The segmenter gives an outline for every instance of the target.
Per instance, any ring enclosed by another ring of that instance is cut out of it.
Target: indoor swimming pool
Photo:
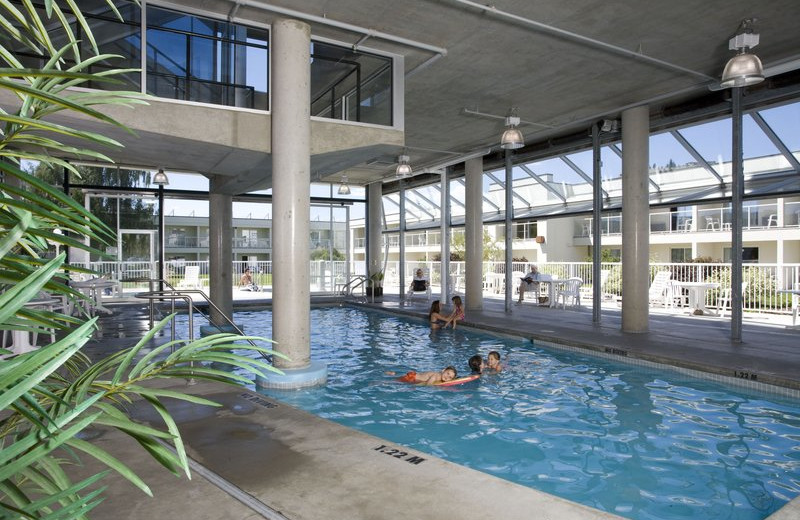
[[[568,350],[540,346],[520,338],[502,337],[465,329],[431,331],[424,321],[346,307],[312,309],[312,357],[329,365],[328,383],[324,388],[265,392],[285,403],[358,430],[514,482],[625,517],[636,519],[764,519],[800,493],[800,403],[785,398],[696,378],[672,370],[629,364]],[[468,374],[467,359],[477,353],[485,357],[491,349],[501,352],[504,371],[483,376],[477,381],[450,388],[416,386],[396,382],[386,371],[437,370],[452,364],[462,374]],[[236,312],[235,319],[251,335],[271,336],[270,311]]]

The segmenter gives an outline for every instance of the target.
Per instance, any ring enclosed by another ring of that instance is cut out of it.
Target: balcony
[[[207,250],[209,246],[209,236],[192,237],[186,236],[169,236],[166,241],[165,248],[166,251],[177,250],[196,249]],[[251,250],[262,250],[271,248],[271,238],[255,238],[236,237],[232,239],[232,246],[234,250],[248,249]]]
[[[657,212],[650,212],[650,233],[655,234],[684,233],[691,232],[731,232],[732,214],[730,206],[718,208],[696,209],[696,217],[690,210]],[[778,203],[772,203],[743,206],[743,231],[765,230],[772,228],[800,227],[800,202],[786,202],[784,206],[783,221],[779,219]],[[601,232],[603,236],[621,234],[622,215],[610,215],[602,217]],[[576,219],[574,225],[574,238],[587,238],[591,236],[593,219],[589,217],[581,219]]]

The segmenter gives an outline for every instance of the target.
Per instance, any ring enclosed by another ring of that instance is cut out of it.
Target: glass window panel
[[[780,153],[777,148],[753,119],[746,115],[743,119],[742,137],[743,147],[743,156],[745,159],[775,155]]]
[[[398,200],[399,198],[397,194],[383,195],[382,198],[383,213],[385,221],[384,224],[384,229],[399,229],[399,204]]]
[[[197,174],[181,173],[166,171],[170,185],[164,187],[168,189],[207,192],[209,191],[209,180],[204,176]],[[155,185],[151,185],[151,187],[156,187]]]
[[[186,76],[188,63],[186,56],[187,37],[183,34],[167,32],[155,29],[149,28],[147,32],[148,46],[148,74]]]
[[[190,45],[191,67],[191,75],[195,78],[207,80],[219,80],[219,75],[216,70],[219,62],[215,54],[215,42],[207,38],[197,37],[192,37],[189,39]]]
[[[800,103],[794,103],[760,111],[760,114],[787,147],[794,152],[800,151],[800,131],[798,131],[798,123],[800,120]]]
[[[246,27],[178,13],[154,7],[148,7],[148,92],[157,96],[231,106],[264,109],[269,109],[268,90],[268,34],[266,30]]]
[[[694,126],[681,129],[681,133],[693,146],[707,162],[715,164],[722,162],[730,162],[732,153],[731,150],[731,120],[728,118],[722,120],[709,122]]]
[[[591,178],[593,170],[593,166],[592,162],[593,158],[593,154],[592,150],[586,150],[580,152],[568,154],[566,158],[575,164],[580,169],[584,172]],[[601,172],[602,177],[607,177],[610,175],[606,169],[602,167]]]
[[[582,177],[560,157],[556,157],[532,163],[528,165],[532,170],[538,174],[543,173],[550,174],[555,182],[564,182],[568,184],[572,184],[586,182],[586,180]],[[593,176],[591,166],[588,171],[582,170],[590,179]]]
[[[601,149],[601,170],[603,177],[621,177],[622,173],[622,160],[620,156],[608,146],[603,146]],[[589,152],[589,160],[591,160],[591,152]]]
[[[664,132],[659,134],[651,135],[649,142],[649,161],[652,174],[668,172],[687,165],[694,165],[696,162],[693,157],[678,141],[670,132]]]
[[[390,126],[392,123],[392,62],[390,58],[320,42],[312,42],[311,51],[311,114],[314,116],[379,124]]]
[[[488,187],[484,195],[498,208],[495,210],[501,213],[505,212],[505,193],[503,184],[505,177],[505,170],[494,170],[487,173],[485,177],[488,181]]]

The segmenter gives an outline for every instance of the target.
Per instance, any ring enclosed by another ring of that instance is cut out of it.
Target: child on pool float
[[[404,382],[431,385],[439,384],[451,381],[457,378],[457,370],[452,366],[448,366],[440,372],[433,371],[423,372],[410,371],[403,376],[399,377],[397,381]],[[387,375],[395,375],[395,372],[387,372]]]

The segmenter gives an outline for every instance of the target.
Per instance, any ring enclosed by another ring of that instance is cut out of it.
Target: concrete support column
[[[275,358],[274,365],[282,369],[302,368],[310,365],[310,253],[309,249],[310,235],[310,27],[301,21],[280,19],[272,25],[272,144],[273,186],[273,339],[278,343],[273,348],[288,356],[290,360]]]
[[[383,265],[382,256],[382,183],[376,182],[368,185],[367,200],[367,251],[367,275],[369,276],[381,270]]]
[[[483,187],[482,183],[483,177],[483,157],[470,159],[465,162],[465,229],[466,275],[465,286],[466,310],[483,310],[483,241],[482,202]]]
[[[210,294],[216,306],[227,316],[231,317],[233,310],[232,290],[234,283],[232,276],[232,239],[233,235],[232,220],[232,196],[218,193],[216,189],[216,184],[224,179],[214,175],[210,180],[209,207],[211,218],[209,218],[209,288]],[[224,326],[229,323],[212,307],[210,311],[210,321],[216,326]]]
[[[649,272],[649,194],[648,190],[649,136],[649,110],[647,105],[626,110],[622,114],[622,259],[623,279],[622,328],[623,332],[642,333],[649,331],[649,300],[648,295],[650,279]]]

